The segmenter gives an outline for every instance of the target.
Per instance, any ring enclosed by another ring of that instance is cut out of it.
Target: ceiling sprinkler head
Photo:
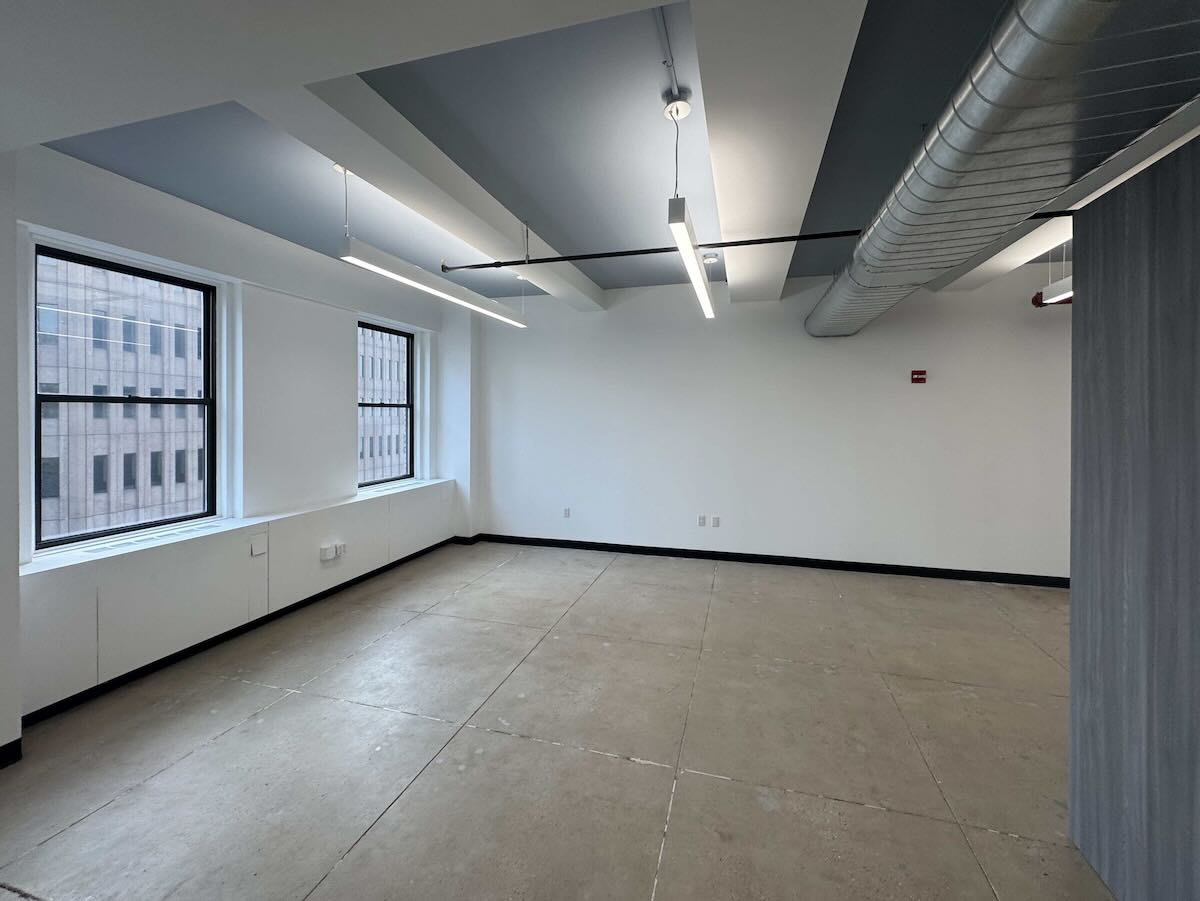
[[[705,265],[712,265],[716,263],[720,257],[715,253],[710,252],[704,254],[702,259]]]
[[[671,100],[667,103],[664,109],[664,117],[669,120],[680,121],[687,118],[692,111],[692,107],[689,101],[685,99],[680,98]]]

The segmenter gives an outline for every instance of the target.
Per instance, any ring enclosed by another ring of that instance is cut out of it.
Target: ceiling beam
[[[166,3],[41,0],[35,3],[3,4],[0,46],[0,152],[222,102],[253,93],[319,81],[648,8],[655,4],[642,0],[589,0],[585,3],[554,0],[442,0],[434,4],[349,0],[333,3],[306,0],[176,0]]]
[[[356,75],[311,86],[277,90],[240,98],[241,104],[332,160],[344,165],[354,174],[479,251],[482,259],[523,258],[522,223]],[[603,309],[603,290],[570,263],[513,269],[536,287],[576,309],[587,312]],[[557,251],[530,232],[530,256],[557,255]]]
[[[776,0],[691,0],[721,231],[724,241],[800,232],[866,5],[866,0],[811,0],[781,3]],[[725,254],[725,266],[733,302],[780,300],[794,251],[792,244],[729,249]]]

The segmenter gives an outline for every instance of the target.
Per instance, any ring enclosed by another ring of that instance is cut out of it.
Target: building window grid
[[[203,388],[194,399],[179,395],[163,399],[161,389],[151,389],[148,395],[156,397],[150,408],[160,415],[163,404],[197,407],[197,414],[205,420],[201,447],[196,450],[197,477],[203,484],[203,509],[198,512],[76,532],[48,538],[43,536],[43,500],[62,504],[63,492],[60,458],[52,452],[43,457],[43,421],[57,419],[61,407],[92,405],[92,418],[109,419],[107,407],[117,403],[124,405],[123,418],[129,416],[129,410],[148,403],[147,395],[136,395],[129,385],[122,396],[99,395],[101,386],[93,385],[93,395],[80,396],[59,392],[59,384],[38,382],[34,396],[35,416],[35,545],[39,549],[215,515],[216,509],[216,481],[205,476],[215,472],[216,448],[216,426],[215,375],[210,364],[202,365]],[[40,245],[35,248],[36,257],[73,263],[199,292],[203,298],[202,322],[196,330],[196,360],[213,359],[212,347],[215,319],[215,288],[207,285]],[[92,324],[85,334],[92,349],[106,351],[110,344],[107,312],[97,308],[89,317]],[[92,496],[109,493],[109,453],[90,455]],[[56,323],[63,321],[55,305],[43,305],[37,295],[39,280],[35,280],[34,304],[40,338],[43,331],[44,314],[51,313]],[[136,352],[136,322],[121,321],[123,349]],[[151,451],[151,482],[162,485],[162,451]],[[161,354],[163,325],[156,321],[150,326],[151,352]],[[127,461],[131,454],[122,454],[122,488],[129,488]],[[45,344],[48,353],[61,350],[57,340]],[[154,456],[158,457],[158,480],[154,480]],[[51,437],[57,447],[62,439],[60,434]],[[36,341],[35,355],[40,353],[42,341]],[[114,434],[110,440],[120,451]]]
[[[359,345],[359,368],[360,488],[413,477],[413,439],[414,413],[412,399],[413,391],[414,339],[413,334],[361,321],[358,325]],[[399,434],[387,436],[389,452],[385,455],[385,438],[384,434],[364,436],[363,431],[371,409],[380,410],[401,410],[408,441],[402,441]],[[389,396],[400,400],[378,400],[386,393],[373,383],[377,381],[385,384],[398,382],[401,378],[401,363],[393,357],[382,359],[387,343],[399,338],[395,346],[404,350],[403,392],[394,391]],[[400,463],[400,472],[379,478],[372,477],[381,465],[372,461],[381,460],[386,467],[392,455],[394,437],[394,453],[405,457]],[[376,457],[376,437],[378,437],[378,457]]]

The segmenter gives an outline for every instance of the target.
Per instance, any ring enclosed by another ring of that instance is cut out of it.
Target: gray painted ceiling
[[[663,114],[663,93],[670,85],[654,9],[366,72],[363,79],[472,177],[558,251],[565,254],[670,245],[666,204],[673,191],[675,130]],[[691,89],[692,115],[680,123],[679,191],[686,199],[700,241],[720,240],[699,70],[689,6],[677,3],[664,8],[680,86]],[[578,262],[577,266],[604,288],[685,282],[687,278],[677,254]],[[720,263],[709,272],[714,281],[726,278]]]
[[[496,198],[563,254],[667,245],[666,202],[673,190],[675,131],[662,114],[662,92],[670,85],[654,11],[644,11],[367,72],[361,77]],[[866,225],[974,55],[1004,0],[873,0],[868,5],[804,223],[804,231],[842,230]],[[342,231],[342,180],[328,159],[235,103],[227,103],[54,142],[56,149],[328,255],[336,255]],[[720,240],[699,70],[689,8],[685,3],[664,7],[681,85],[691,89],[694,113],[680,124],[679,182],[701,241]],[[477,251],[372,187],[351,178],[351,220],[356,236],[434,272],[443,258],[452,264],[480,261]],[[683,282],[686,277],[676,254],[579,262],[578,267],[605,288]],[[798,244],[790,270],[792,276],[831,274],[848,258],[854,239]],[[532,294],[537,290],[504,272],[456,272],[453,279],[487,296],[511,296],[518,284]],[[725,279],[719,263],[710,275]]]
[[[338,256],[344,231],[344,181],[329,159],[236,103],[226,103],[52,142],[52,148],[324,254]],[[428,270],[438,272],[441,261],[475,256],[476,250],[372,186],[351,176],[349,180],[350,219],[354,236]],[[542,292],[504,272],[455,272],[452,280],[488,297],[513,296],[523,286],[529,295]]]
[[[858,229],[866,227],[910,159],[929,124],[938,116],[982,43],[1005,0],[869,0],[801,231],[810,232]],[[792,277],[834,274],[849,259],[856,238],[798,243],[789,272]]]

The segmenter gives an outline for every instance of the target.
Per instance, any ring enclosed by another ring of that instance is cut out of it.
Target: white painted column
[[[456,480],[456,500],[454,518],[455,535],[468,536],[476,533],[474,470],[478,464],[473,445],[480,433],[475,423],[478,329],[477,317],[465,311],[449,309],[443,311],[443,328],[434,336],[433,415],[434,441],[432,475]]]

